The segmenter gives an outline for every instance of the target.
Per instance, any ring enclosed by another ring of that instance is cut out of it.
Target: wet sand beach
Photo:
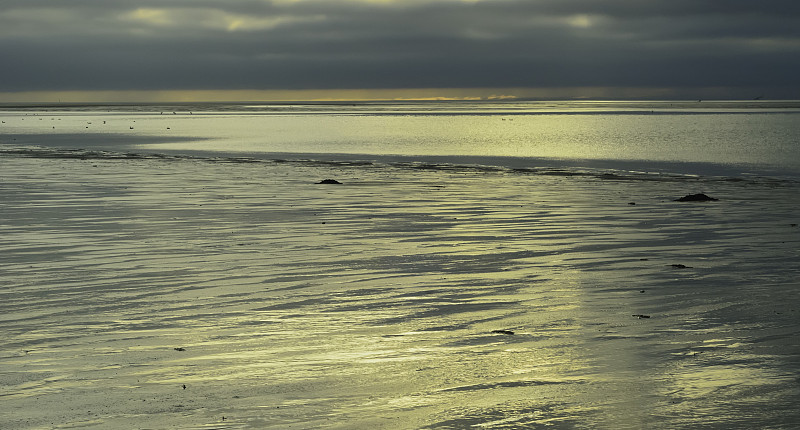
[[[167,152],[78,150],[57,145],[36,146],[6,139],[0,155],[0,388],[2,428],[541,428],[791,428],[799,422],[800,270],[800,182],[760,176],[706,176],[542,167],[526,169],[458,163],[324,161],[171,154]],[[719,200],[707,202],[675,202],[679,197],[702,192]],[[342,184],[316,184],[329,177]]]

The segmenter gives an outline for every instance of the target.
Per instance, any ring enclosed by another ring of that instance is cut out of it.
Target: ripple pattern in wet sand
[[[271,162],[243,163],[157,157],[36,157],[5,154],[0,173],[0,322],[4,339],[0,351],[0,420],[15,429],[65,426],[223,428],[436,428],[545,426],[630,428],[691,426],[697,424],[781,426],[798,421],[797,360],[798,243],[796,185],[712,180],[703,186],[721,201],[703,205],[676,204],[673,199],[689,192],[681,181],[622,181],[597,175],[555,175],[484,169]],[[338,178],[342,185],[315,185],[323,178]]]

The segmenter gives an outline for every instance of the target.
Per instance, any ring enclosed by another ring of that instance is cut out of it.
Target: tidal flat
[[[55,143],[23,141],[17,129],[14,140],[0,135],[0,419],[3,428],[231,428],[374,428],[791,428],[799,424],[800,272],[800,182],[788,177],[674,174],[561,166],[504,166],[462,162],[254,157],[250,154],[183,154],[146,148],[119,150],[95,147],[79,139]],[[717,201],[677,202],[676,198],[704,192]]]

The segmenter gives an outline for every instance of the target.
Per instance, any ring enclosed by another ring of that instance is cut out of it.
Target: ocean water
[[[40,133],[52,146],[63,142],[70,148],[162,153],[209,154],[277,158],[361,161],[431,161],[519,167],[563,167],[620,168],[624,170],[704,174],[791,174],[800,170],[800,102],[751,101],[747,102],[617,102],[413,103],[234,105],[175,105],[36,107],[0,111],[4,145],[25,142],[35,144]]]
[[[0,109],[0,423],[2,428],[484,428],[795,428],[800,422],[800,329],[797,304],[800,297],[800,174],[798,151],[800,105],[790,102],[541,102],[533,103],[423,103],[23,107]],[[719,200],[699,203],[675,202],[680,196],[703,192]],[[338,185],[316,184],[327,177],[342,182]]]

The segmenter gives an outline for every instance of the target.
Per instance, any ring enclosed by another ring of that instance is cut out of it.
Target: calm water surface
[[[207,152],[265,157],[371,159],[398,156],[425,159],[438,156],[445,161],[468,161],[474,163],[522,166],[555,165],[660,170],[680,170],[700,174],[712,174],[727,167],[726,173],[762,172],[783,173],[800,170],[800,102],[750,102],[583,102],[449,103],[326,105],[248,105],[98,106],[0,111],[5,121],[0,132],[8,135],[46,133],[73,146],[117,150]],[[144,145],[135,138],[148,138]]]

